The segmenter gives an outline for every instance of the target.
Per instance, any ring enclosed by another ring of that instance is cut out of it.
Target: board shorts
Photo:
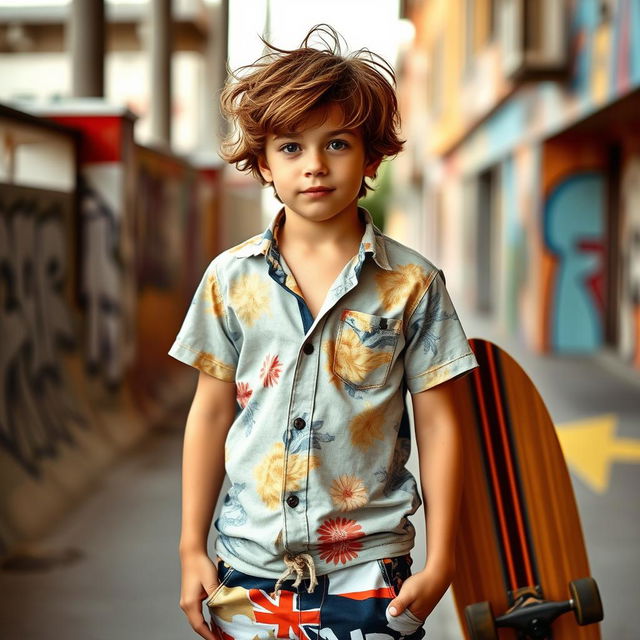
[[[237,570],[220,560],[218,564],[219,585],[206,601],[211,617],[212,628],[221,640],[248,640],[273,638],[291,640],[418,640],[424,637],[423,622],[407,609],[393,619],[386,611],[392,599],[396,597],[403,583],[411,574],[411,556],[404,556],[371,561],[341,569],[317,577],[318,583],[311,593],[307,592],[308,578],[297,587],[293,587],[293,580],[284,581],[278,594],[273,593],[277,580],[250,576]]]

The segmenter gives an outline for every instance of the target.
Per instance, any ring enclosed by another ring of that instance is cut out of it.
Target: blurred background
[[[248,64],[264,52],[260,34],[279,47],[295,48],[311,26],[324,21],[337,28],[351,51],[365,46],[385,57],[396,68],[406,150],[382,167],[374,194],[363,201],[386,234],[419,250],[441,268],[468,336],[493,339],[518,359],[540,389],[558,429],[578,499],[593,575],[600,585],[605,611],[604,640],[631,640],[639,637],[634,613],[639,601],[640,470],[640,0],[216,0],[108,0],[0,1],[0,367],[0,625],[3,639],[195,638],[178,607],[179,480],[182,431],[196,374],[167,355],[205,266],[217,253],[264,229],[278,204],[255,180],[222,163],[216,151],[225,128],[216,103],[228,69]],[[426,623],[429,637],[455,640],[463,637],[449,593]],[[417,563],[424,562],[424,544],[417,545]]]

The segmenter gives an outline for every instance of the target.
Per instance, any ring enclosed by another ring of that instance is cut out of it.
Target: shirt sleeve
[[[176,338],[168,353],[178,360],[221,380],[231,382],[235,381],[235,374],[238,361],[238,353],[227,325],[226,306],[223,298],[222,289],[214,262],[210,262],[196,290],[182,325]]]
[[[447,290],[442,272],[438,271],[410,317],[407,326],[407,339],[404,356],[405,378],[409,391],[413,394],[426,390],[469,371],[478,365]]]

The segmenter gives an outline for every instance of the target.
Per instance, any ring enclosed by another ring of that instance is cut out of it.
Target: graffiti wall
[[[604,333],[606,180],[605,149],[596,142],[585,138],[578,140],[556,140],[545,144],[543,162],[543,206],[541,223],[544,240],[544,252],[542,258],[545,276],[543,282],[543,304],[538,317],[544,329],[544,348],[561,353],[589,353],[602,346]]]
[[[79,286],[80,302],[86,314],[87,326],[84,348],[88,370],[92,376],[99,376],[108,387],[115,389],[121,383],[126,364],[124,340],[125,336],[126,312],[121,293],[121,284],[125,279],[121,249],[121,215],[122,209],[119,196],[122,190],[122,167],[114,163],[105,165],[95,164],[83,167],[79,188],[79,196],[82,268]]]
[[[52,161],[59,163],[48,172],[49,177],[59,176],[60,188],[47,189],[17,184],[0,184],[0,315],[1,321],[0,364],[2,371],[0,401],[0,545],[5,551],[18,542],[35,538],[72,505],[119,452],[133,444],[145,432],[145,424],[123,380],[132,355],[127,350],[127,290],[134,290],[135,279],[126,276],[130,243],[126,244],[121,132],[107,126],[95,126],[94,136],[81,138],[68,127],[9,110],[4,114],[7,130],[20,131],[13,147],[19,175],[34,183],[33,167],[45,172]],[[98,157],[106,148],[117,149],[120,160],[104,162]],[[28,153],[21,153],[22,144],[27,145]]]
[[[79,259],[80,263],[79,302],[87,317],[87,330],[84,336],[87,371],[110,390],[115,390],[122,384],[125,371],[135,358],[135,327],[136,285],[134,274],[134,254],[132,196],[134,184],[129,177],[133,164],[133,124],[130,113],[118,109],[111,113],[91,113],[68,115],[63,109],[59,112],[51,112],[46,115],[83,133],[81,142],[78,192],[79,212]]]
[[[89,378],[90,351],[87,340],[92,321],[81,309],[82,266],[78,259],[79,229],[75,194],[0,184],[0,291],[3,303],[0,307],[0,361],[2,384],[0,391],[0,537],[5,550],[18,541],[36,537],[77,499],[112,459],[119,447],[140,433],[140,425],[130,418],[119,424],[107,420],[95,407],[98,395]]]
[[[30,156],[33,166],[46,169],[46,159],[63,157],[46,148],[46,139],[67,149],[65,170],[50,173],[65,175],[64,190],[0,183],[0,453],[0,556],[9,553],[17,544],[34,540],[73,505],[114,460],[174,410],[182,407],[193,389],[194,376],[166,355],[205,264],[218,251],[216,227],[218,188],[217,171],[197,169],[170,155],[134,147],[133,124],[128,112],[65,115],[62,103],[58,112],[45,114],[59,124],[14,112],[9,115],[20,120],[26,145],[42,140],[42,153]],[[21,167],[19,174],[29,176],[29,166]],[[15,137],[17,149],[22,138]]]
[[[76,273],[71,249],[74,245],[73,200],[69,194],[0,184],[0,273],[2,277],[2,304],[0,308],[0,332],[2,336],[0,362],[3,392],[0,396],[0,445],[3,455],[32,478],[42,478],[44,461],[59,455],[61,447],[75,442],[77,430],[88,428],[88,418],[81,410],[62,364],[63,354],[78,352],[78,320],[69,303]],[[0,467],[6,472],[8,466],[5,462]]]

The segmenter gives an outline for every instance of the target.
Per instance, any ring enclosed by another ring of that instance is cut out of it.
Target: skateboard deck
[[[487,635],[470,631],[464,608],[474,603],[489,603],[492,617],[500,618],[513,606],[518,607],[526,597],[518,598],[521,589],[528,587],[537,588],[539,597],[547,601],[564,601],[568,606],[574,593],[570,593],[569,582],[590,576],[589,566],[578,512],[569,474],[551,418],[536,387],[515,360],[494,343],[472,338],[470,343],[480,366],[468,375],[453,382],[450,388],[456,412],[463,434],[465,476],[456,551],[456,575],[452,586],[457,610],[466,639],[497,637],[502,640],[524,637],[552,638],[556,640],[600,640],[600,629],[597,623],[580,626],[573,610],[558,616],[550,625],[551,635],[519,635],[514,629],[500,627]]]

